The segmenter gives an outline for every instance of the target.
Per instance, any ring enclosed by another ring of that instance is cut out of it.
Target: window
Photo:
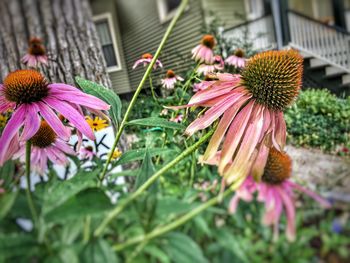
[[[119,70],[121,69],[121,67],[119,55],[116,42],[115,33],[113,26],[112,16],[108,13],[102,14],[94,17],[94,20],[102,48],[102,50],[109,72]]]
[[[159,16],[161,22],[165,22],[169,20],[174,16],[177,9],[181,2],[181,0],[157,0]]]

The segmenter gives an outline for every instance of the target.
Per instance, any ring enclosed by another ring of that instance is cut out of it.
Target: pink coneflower
[[[193,54],[192,58],[196,61],[200,63],[205,62],[203,63],[209,64],[213,64],[214,62],[214,56],[213,49],[215,45],[215,40],[214,36],[210,35],[204,35],[201,41],[201,44],[197,45],[196,47],[192,49],[192,54]]]
[[[46,121],[42,121],[39,128],[35,135],[31,137],[29,141],[30,141],[32,146],[31,151],[31,164],[38,173],[43,174],[47,170],[47,166],[48,160],[55,164],[62,165],[66,165],[70,162],[65,154],[71,155],[75,155],[75,153],[71,146],[57,136],[54,131],[49,125]],[[21,158],[23,162],[25,159],[26,142],[22,141],[24,142],[19,142],[20,147],[17,153],[12,157],[17,158]]]
[[[205,75],[212,73],[219,72],[217,71],[222,71],[224,68],[224,62],[221,56],[217,55],[215,55],[213,64],[202,64],[198,67],[197,72],[197,73]]]
[[[44,64],[47,65],[47,63],[48,59],[46,54],[46,50],[43,44],[42,45],[42,40],[39,38],[34,37],[29,40],[29,45],[28,52],[21,60],[22,62],[30,67],[36,67],[40,64]]]
[[[230,201],[229,211],[234,214],[240,199],[250,203],[254,198],[254,192],[258,193],[258,201],[265,203],[265,211],[262,222],[266,225],[272,225],[274,228],[274,235],[275,241],[278,237],[278,231],[280,218],[283,212],[285,212],[287,220],[286,237],[292,242],[295,238],[295,203],[293,191],[296,190],[303,192],[321,204],[324,208],[329,208],[330,206],[329,202],[319,196],[315,193],[295,183],[290,180],[292,163],[290,158],[286,153],[277,151],[276,149],[272,148],[269,153],[266,165],[260,183],[254,181],[253,176],[248,176]]]
[[[149,53],[144,53],[141,58],[136,61],[133,66],[133,69],[135,69],[138,65],[143,64],[144,67],[148,65],[152,61],[153,57],[153,55]],[[158,59],[157,59],[153,67],[155,70],[158,67],[162,68],[163,66],[160,60]]]
[[[222,74],[217,74],[218,80],[212,81],[210,85],[205,89],[196,93],[190,100],[187,105],[172,108],[177,109],[195,106],[200,106],[209,108],[202,117],[198,118],[187,127],[185,133],[191,136],[195,132],[208,127],[223,115],[210,141],[204,156],[204,161],[212,158],[218,150],[223,140],[219,164],[219,172],[228,184],[235,182],[242,182],[248,174],[250,167],[254,164],[254,174],[257,178],[262,175],[264,164],[267,158],[268,149],[273,145],[280,151],[284,148],[286,137],[286,127],[283,115],[283,110],[294,101],[301,86],[302,70],[303,61],[301,56],[294,50],[270,51],[259,54],[252,58],[242,72],[242,75]]]
[[[170,121],[178,123],[182,122],[183,118],[183,115],[182,114],[178,114],[178,115],[170,119]]]
[[[244,58],[244,51],[240,49],[236,49],[233,55],[230,56],[226,58],[225,63],[229,65],[233,66],[237,68],[241,68],[245,67],[247,61],[248,60]]]
[[[167,89],[174,89],[175,85],[177,81],[181,81],[185,80],[181,77],[175,74],[174,71],[170,70],[168,70],[166,74],[166,78],[165,78],[161,80],[162,86]]]
[[[83,147],[80,151],[80,156],[82,159],[86,159],[90,161],[92,160],[95,155],[96,157],[96,153],[94,153],[93,148],[92,146],[85,146],[87,147]]]
[[[48,84],[46,80],[38,71],[32,70],[18,70],[9,74],[5,79],[3,85],[0,84],[0,113],[10,109],[14,109],[12,115],[3,131],[0,141],[1,148],[0,151],[0,165],[4,164],[6,151],[9,146],[11,141],[23,125],[23,128],[20,139],[23,141],[29,140],[40,128],[40,116],[45,119],[59,137],[67,141],[70,136],[70,129],[66,127],[58,117],[56,112],[61,113],[70,123],[74,127],[91,140],[95,139],[94,134],[87,122],[86,122],[80,106],[84,106],[88,109],[95,111],[109,109],[109,105],[103,101],[93,96],[84,93],[75,87],[61,83]]]

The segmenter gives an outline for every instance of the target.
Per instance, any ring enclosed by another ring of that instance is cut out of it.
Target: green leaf
[[[201,249],[191,238],[184,234],[178,232],[174,232],[167,235],[166,240],[167,241],[163,247],[167,254],[172,260],[173,262],[190,263],[196,262],[197,263],[208,263],[208,260],[205,258]]]
[[[149,117],[149,118],[138,119],[134,120],[128,122],[128,125],[132,125],[151,126],[161,127],[165,128],[181,130],[185,129],[185,126],[181,124],[169,121],[162,118],[153,117]]]
[[[142,160],[144,157],[147,150],[149,151],[149,155],[152,157],[154,156],[167,154],[176,152],[176,151],[172,149],[160,148],[154,148],[150,149],[144,148],[140,148],[142,149],[130,150],[128,151],[123,154],[115,164],[115,165],[119,165],[138,160]]]
[[[110,202],[110,200],[103,191],[97,188],[91,188],[83,191],[72,197],[67,201],[60,206],[46,214],[46,220],[49,222],[65,221],[67,220],[81,218],[85,217],[89,215],[94,216],[103,213],[107,211],[113,207]]]
[[[9,192],[2,195],[0,195],[0,219],[2,219],[5,217],[12,207],[15,201],[18,194],[18,191],[14,191],[16,192]]]
[[[11,234],[1,234],[0,237],[0,255],[4,257],[4,258],[8,258],[16,256],[27,256],[36,254],[38,252],[39,248],[34,237],[28,234],[21,234],[13,233]]]
[[[145,252],[150,255],[159,260],[159,262],[164,263],[170,263],[171,261],[167,254],[164,252],[159,248],[153,245],[149,245],[144,248],[144,250]]]
[[[114,91],[94,82],[87,80],[76,75],[75,80],[76,82],[83,91],[87,93],[97,97],[103,100],[108,103],[112,107],[110,108],[109,113],[113,121],[117,124],[118,124],[121,119],[121,111],[122,105],[121,101],[119,97]]]
[[[47,214],[54,209],[58,207],[72,197],[85,189],[90,188],[96,186],[96,178],[100,171],[101,170],[97,169],[91,172],[81,171],[78,173],[71,179],[65,181],[61,181],[53,180],[49,185],[48,183],[44,197],[42,213]]]
[[[139,188],[142,184],[146,182],[155,172],[155,169],[150,155],[148,149],[146,149],[146,151],[142,165],[140,170],[137,176],[135,185],[135,189]],[[154,188],[155,186],[155,184],[153,184],[150,190]]]
[[[84,248],[80,257],[80,262],[89,263],[118,263],[119,261],[115,253],[111,247],[106,241],[102,239],[97,239],[99,240],[94,240],[87,244],[85,248]]]

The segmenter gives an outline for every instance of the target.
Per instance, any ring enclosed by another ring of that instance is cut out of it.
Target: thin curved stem
[[[188,0],[182,0],[181,4],[178,9],[177,13],[172,20],[167,29],[155,54],[153,58],[141,80],[132,98],[124,116],[118,130],[112,147],[108,155],[108,157],[103,170],[100,177],[101,182],[105,178],[108,167],[111,161],[112,156],[115,149],[118,143],[120,138],[128,119],[130,113],[132,109],[135,104],[139,94],[147,79],[151,72],[156,61],[160,54],[176,23],[185,9],[188,3]]]
[[[118,206],[117,206],[110,212],[99,226],[94,233],[95,236],[100,236],[109,223],[121,212],[122,212],[124,208],[139,196],[149,187],[162,175],[177,164],[182,160],[193,152],[202,144],[210,138],[214,131],[213,129],[209,132],[201,137],[199,141],[189,147],[179,155],[172,161],[167,164],[154,174],[142,185],[134,192],[125,199],[119,202]]]
[[[160,104],[159,103],[156,96],[152,80],[151,73],[149,76],[149,84],[151,89],[151,93],[153,98],[156,103],[156,104]]]
[[[25,161],[26,161],[25,168],[26,180],[27,186],[25,190],[26,191],[26,195],[29,208],[32,216],[34,228],[38,226],[38,216],[36,211],[31,193],[31,183],[30,174],[31,150],[31,142],[29,141],[26,142],[26,146]]]
[[[166,225],[156,228],[152,231],[146,235],[142,235],[132,238],[121,244],[113,245],[113,249],[117,251],[123,250],[125,248],[130,246],[141,242],[143,243],[157,237],[162,235],[182,225],[190,220],[208,208],[220,202],[219,196],[216,196],[199,206],[184,215],[180,217],[176,220]],[[234,190],[230,188],[224,192],[222,196],[227,196]]]

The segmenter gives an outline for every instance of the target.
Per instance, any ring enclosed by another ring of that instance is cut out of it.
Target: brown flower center
[[[171,78],[175,77],[175,75],[174,71],[170,70],[168,70],[166,76],[167,78]]]
[[[25,69],[27,70],[19,70],[12,72],[5,78],[4,83],[4,94],[7,100],[14,102],[18,104],[23,103],[29,103],[39,101],[43,98],[47,96],[48,92],[48,84],[44,77],[37,71],[33,70]]]
[[[243,50],[239,48],[234,51],[234,55],[238,57],[243,58],[245,54]]]
[[[152,59],[153,57],[153,55],[149,53],[146,53],[142,55],[142,58],[145,59]]]
[[[280,184],[291,176],[292,167],[292,163],[291,159],[286,153],[282,152],[279,151],[274,148],[271,148],[264,171],[264,173],[262,177],[262,181],[269,184]]]
[[[278,110],[282,111],[294,101],[297,96],[302,83],[303,63],[303,59],[297,51],[293,50],[284,50],[280,51],[269,51],[258,54],[254,56],[248,61],[247,65],[242,72],[242,84],[246,87],[256,100],[259,103],[264,105],[273,110]]]
[[[91,152],[93,152],[93,147],[92,146],[88,146],[86,147],[85,148],[85,149]]]
[[[202,39],[202,44],[211,49],[213,49],[215,45],[215,40],[214,36],[210,35],[204,35]]]
[[[48,125],[46,121],[42,121],[41,124],[41,125],[38,131],[30,140],[30,141],[34,147],[35,146],[41,148],[45,148],[49,146],[53,143],[55,142],[57,136],[56,135],[52,128]]]
[[[29,42],[29,48],[28,53],[35,56],[41,56],[46,54],[46,52],[45,48],[42,43],[42,40],[38,38],[32,38]]]

